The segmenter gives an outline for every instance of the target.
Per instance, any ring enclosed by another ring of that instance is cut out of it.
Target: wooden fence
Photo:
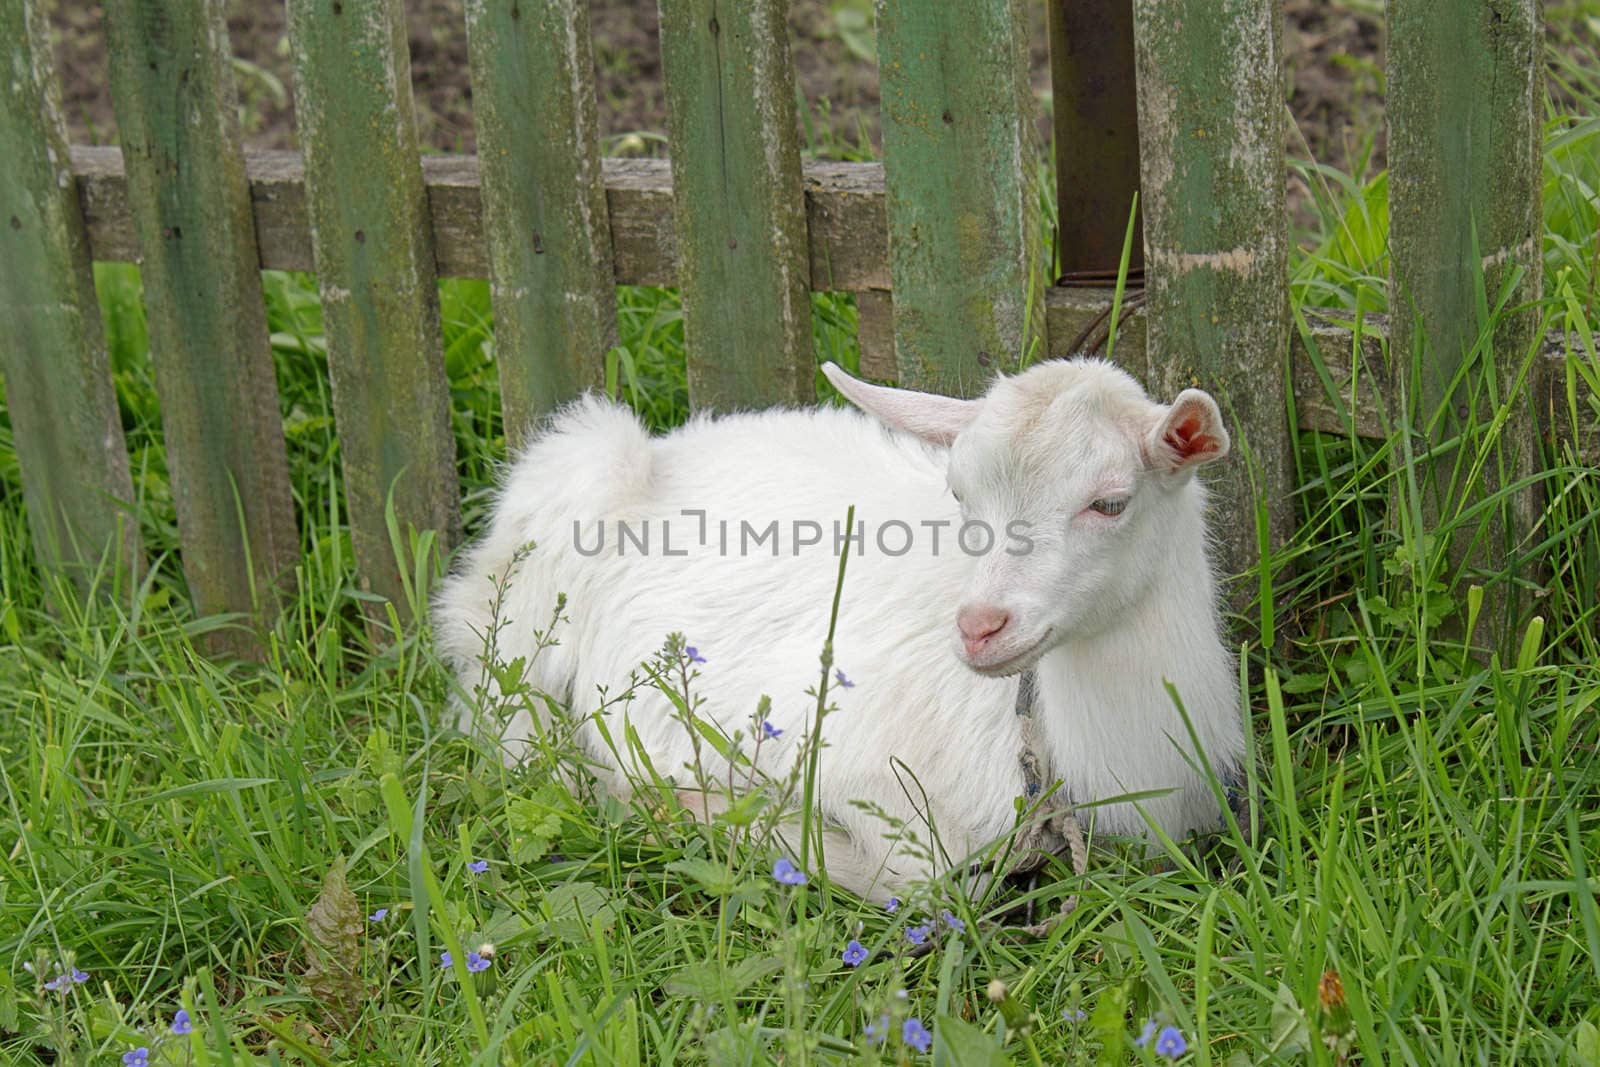
[[[269,614],[298,549],[258,269],[314,270],[320,284],[350,520],[362,583],[404,606],[385,516],[453,543],[459,517],[435,280],[442,275],[490,279],[506,426],[513,442],[544,412],[597,383],[616,330],[616,283],[682,286],[692,403],[727,408],[813,400],[809,290],[856,292],[864,371],[913,386],[969,394],[1025,356],[1067,355],[1109,306],[1108,290],[1056,285],[1038,217],[1040,164],[1020,0],[877,0],[883,163],[803,163],[783,0],[659,0],[672,162],[601,159],[585,0],[466,0],[478,156],[421,156],[414,127],[402,0],[287,0],[302,153],[244,151],[239,140],[223,0],[107,0],[105,7],[120,149],[68,146],[41,0],[0,0],[0,358],[37,552],[51,568],[138,554],[129,471],[89,270],[91,259],[140,263],[186,573],[198,611]],[[1160,396],[1199,383],[1221,397],[1249,450],[1218,486],[1229,562],[1247,563],[1257,543],[1254,505],[1265,500],[1273,537],[1291,521],[1290,397],[1302,428],[1376,434],[1388,369],[1337,328],[1316,331],[1333,389],[1294,337],[1288,294],[1281,13],[1276,0],[1051,0],[1062,264],[1084,279],[1114,273],[1134,189],[1141,186],[1143,319],[1126,325],[1116,354]],[[1537,0],[1389,0],[1389,134],[1394,304],[1432,340],[1431,397],[1442,398],[1473,329],[1476,279],[1518,278],[1519,301],[1540,292],[1541,31]],[[1532,341],[1535,313],[1511,315],[1500,339],[1508,365]]]

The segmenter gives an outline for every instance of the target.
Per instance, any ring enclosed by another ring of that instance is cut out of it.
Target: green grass
[[[102,266],[97,277],[131,454],[141,529],[156,566],[139,585],[107,573],[102,596],[84,598],[39,574],[28,542],[9,422],[0,412],[0,1017],[0,1054],[15,1062],[114,1063],[131,1046],[150,1046],[153,1062],[864,1063],[919,1061],[899,1040],[903,1018],[936,1030],[935,1056],[954,1064],[1148,1062],[1129,1042],[1149,1016],[1182,1028],[1192,1063],[1600,1063],[1600,535],[1600,485],[1578,449],[1597,422],[1594,123],[1551,119],[1545,317],[1572,332],[1556,406],[1542,410],[1548,477],[1538,524],[1509,550],[1525,575],[1453,565],[1448,542],[1480,528],[1481,514],[1459,508],[1495,457],[1494,404],[1441,468],[1459,474],[1434,525],[1420,521],[1427,477],[1415,413],[1379,443],[1308,433],[1298,440],[1298,534],[1267,566],[1273,597],[1233,619],[1259,763],[1250,845],[1237,834],[1201,857],[1175,851],[1162,865],[1098,853],[1085,876],[1045,886],[1041,909],[1077,892],[1080,906],[1047,940],[1014,938],[992,920],[1017,894],[953,899],[966,933],[941,932],[933,952],[911,959],[904,932],[946,905],[919,897],[891,915],[813,882],[795,889],[771,881],[772,812],[743,813],[711,833],[663,805],[625,806],[555,784],[561,738],[531,767],[512,771],[444,720],[449,687],[425,628],[374,645],[354,593],[319,310],[307,279],[271,273],[266,289],[303,546],[297,588],[262,666],[216,661],[198,651],[206,623],[187,611],[136,271]],[[450,281],[441,300],[467,527],[480,527],[503,450],[486,286]],[[1383,308],[1381,186],[1328,173],[1325,226],[1295,263],[1297,307]],[[682,324],[675,292],[624,289],[609,380],[657,428],[686,418]],[[855,366],[850,298],[819,295],[813,307],[818,355]],[[491,969],[476,976],[438,965],[487,939],[497,946]],[[41,991],[37,977],[74,965],[91,976],[65,995]],[[1489,614],[1513,587],[1524,610],[1494,638]],[[880,1052],[862,1034],[885,1012],[894,1035]],[[197,1020],[187,1039],[166,1032],[180,1005]],[[839,960],[850,937],[872,952],[855,970]],[[1486,293],[1483,335],[1507,312]]]

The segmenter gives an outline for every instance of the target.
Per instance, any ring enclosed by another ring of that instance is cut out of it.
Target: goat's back
[[[676,631],[706,659],[693,686],[702,716],[749,736],[759,695],[773,698],[769,719],[785,736],[762,744],[762,765],[781,773],[807,725],[838,572],[836,548],[851,504],[866,536],[852,545],[833,652],[853,686],[831,691],[840,711],[828,720],[824,762],[831,817],[860,833],[883,829],[845,801],[905,795],[892,761],[904,761],[933,798],[951,798],[944,833],[975,843],[1003,831],[1015,782],[1014,679],[987,680],[962,667],[949,648],[953,616],[971,561],[955,545],[960,510],[945,487],[944,454],[845,409],[764,412],[698,418],[667,436],[651,439],[626,408],[588,398],[563,411],[516,461],[499,496],[489,531],[463,558],[435,601],[435,623],[442,650],[469,690],[478,684],[491,630],[497,660],[530,659],[532,684],[586,716],[626,688],[630,674]],[[679,774],[693,751],[666,698],[643,686],[629,706],[611,711],[614,737],[625,712],[661,774]],[[555,628],[558,644],[534,655],[535,631],[548,626],[559,594],[566,594],[566,619]],[[614,760],[586,730],[591,754],[606,764]],[[525,716],[512,734],[532,728]]]

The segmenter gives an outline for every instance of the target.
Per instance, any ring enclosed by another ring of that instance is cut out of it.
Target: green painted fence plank
[[[680,284],[684,295],[690,398],[694,406],[726,409],[813,401],[815,370],[808,291],[809,257],[785,0],[660,0],[660,36],[671,141]]]
[[[299,546],[242,153],[224,0],[108,0],[106,10],[111,81],[134,221],[141,247],[140,263],[171,482],[179,523],[185,572],[198,613],[239,612],[270,626],[282,581],[292,576]],[[214,641],[238,653],[261,652],[259,636],[241,629],[218,631]]]
[[[446,547],[455,541],[459,525],[458,496],[428,205],[419,162],[402,0],[288,0],[299,131],[305,159],[314,255],[327,329],[336,421],[342,451],[353,543],[363,586],[391,599],[404,616],[407,608],[400,571],[387,529],[385,510],[390,493],[403,539],[410,529],[435,532]]]
[[[77,188],[70,171],[59,90],[52,63],[44,0],[0,0],[0,322],[0,363],[35,548],[42,566],[71,573],[81,584],[108,551],[131,566],[139,562],[137,526],[124,509],[133,496],[128,459],[94,289]]]
[[[1135,0],[1143,221],[1145,225],[1149,384],[1165,400],[1191,385],[1211,391],[1243,437],[1235,436],[1233,456],[1213,475],[1217,512],[1227,520],[1216,523],[1224,570],[1235,574],[1258,558],[1257,500],[1267,509],[1271,541],[1283,544],[1293,527],[1293,462],[1285,397],[1290,331],[1287,271],[1288,235],[1285,193],[1283,64],[1279,4],[1274,0]],[[1255,486],[1242,444],[1256,466]]]
[[[496,351],[508,443],[517,445],[540,416],[603,380],[604,356],[616,339],[616,299],[609,219],[600,161],[597,108],[587,0],[470,0],[466,9],[474,107],[494,313]]]
[[[881,108],[896,351],[901,385],[963,395],[980,393],[991,374],[1043,353],[1045,292],[1048,268],[1039,231],[1039,156],[1024,34],[1027,23],[1021,0],[877,0]]]
[[[1540,339],[1538,309],[1511,312],[1498,323],[1491,343],[1458,391],[1450,387],[1480,332],[1479,297],[1485,291],[1492,307],[1505,283],[1521,271],[1510,306],[1531,304],[1541,294],[1542,172],[1542,26],[1538,0],[1389,0],[1388,120],[1393,337],[1406,338],[1406,323],[1419,327],[1426,344],[1414,395],[1422,419],[1443,412],[1431,435],[1435,444],[1457,437],[1470,419],[1486,422],[1490,414],[1480,395],[1475,414],[1471,396],[1487,379],[1502,398],[1511,395],[1518,369]],[[1447,455],[1436,465],[1427,502],[1433,519],[1449,503],[1469,505],[1539,467],[1534,418],[1526,408],[1502,428],[1498,455],[1488,464],[1477,493],[1452,492],[1451,479],[1464,477],[1472,457]],[[1481,539],[1475,551],[1457,542],[1455,556],[1499,572],[1509,546],[1505,537],[1529,532],[1536,516],[1537,494],[1528,491],[1511,500],[1510,522],[1474,523]],[[1515,607],[1507,597],[1491,605],[1501,614]],[[1510,634],[1516,620],[1502,616],[1500,633]]]

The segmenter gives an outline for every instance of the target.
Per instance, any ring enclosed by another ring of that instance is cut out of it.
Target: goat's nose
[[[968,653],[975,653],[982,648],[987,641],[1003,630],[1009,621],[1009,614],[1006,610],[990,605],[965,606],[958,612],[957,625]]]

